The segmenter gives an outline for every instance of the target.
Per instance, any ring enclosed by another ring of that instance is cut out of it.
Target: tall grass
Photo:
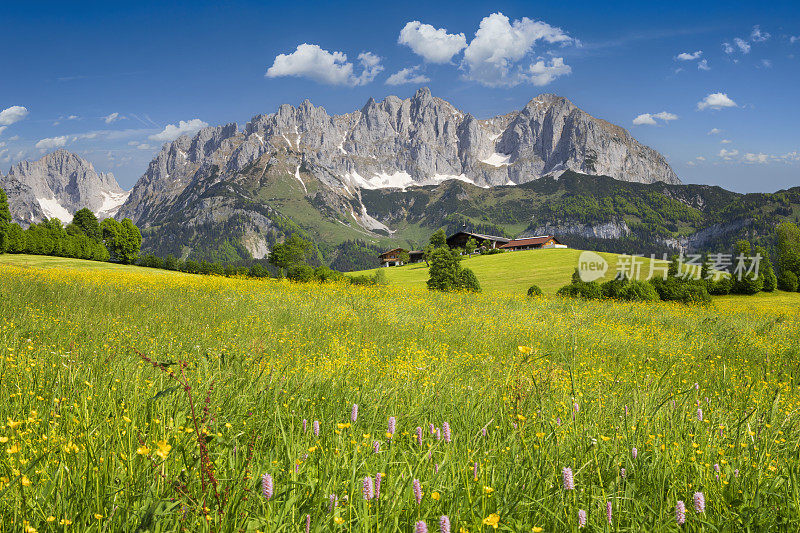
[[[411,531],[421,519],[435,532],[441,515],[448,515],[454,530],[577,531],[579,510],[586,510],[590,531],[676,531],[675,506],[682,499],[689,510],[684,530],[785,530],[800,521],[797,409],[799,315],[731,300],[706,310],[667,304],[630,304],[523,298],[497,294],[447,295],[393,288],[366,288],[129,272],[0,267],[0,413],[3,454],[0,458],[0,514],[4,530],[72,531],[305,531],[307,515],[312,531]],[[363,477],[383,473],[379,499],[363,500]],[[263,473],[274,478],[274,493],[268,501],[260,491]],[[573,469],[575,490],[564,490],[561,477],[563,467]],[[705,494],[705,512],[691,509],[695,491]],[[436,439],[446,421],[452,429],[452,442]],[[388,417],[397,417],[397,432],[387,436]],[[421,482],[423,497],[417,505],[412,480]],[[351,421],[352,404],[358,404],[358,419]],[[313,436],[313,421],[319,421],[320,437]]]

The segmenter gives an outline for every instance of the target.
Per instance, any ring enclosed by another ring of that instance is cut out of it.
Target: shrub
[[[632,281],[622,286],[615,298],[626,301],[653,302],[661,300],[658,294],[651,284],[641,281]]]
[[[372,283],[375,285],[385,286],[389,284],[386,274],[385,270],[378,269],[375,273],[372,279]]]
[[[584,282],[580,281],[563,287],[557,291],[557,296],[576,297],[588,299],[601,299],[603,296],[600,285],[593,281],[591,282]]]
[[[457,289],[469,292],[481,292],[481,287],[475,275],[471,269],[464,268],[460,270],[458,278],[458,285]]]
[[[300,282],[308,282],[314,279],[314,268],[309,265],[305,264],[298,264],[300,265],[295,265],[289,268],[287,274],[287,278],[293,281]]]
[[[538,297],[543,295],[542,291],[540,287],[534,284],[527,290],[527,296],[530,297]]]
[[[346,279],[353,285],[375,285],[375,277],[370,276],[363,274],[362,275],[352,276],[346,276]]]
[[[791,292],[797,292],[799,283],[797,275],[793,272],[789,270],[783,270],[778,278],[777,285],[779,289],[784,291]]]
[[[631,282],[623,275],[623,276],[612,279],[601,284],[600,286],[603,296],[607,298],[618,299],[621,291],[625,287]]]
[[[672,277],[665,280],[661,278],[654,278],[648,281],[658,294],[661,300],[668,301],[674,301],[686,303],[706,303],[710,302],[710,295],[707,288],[707,282],[704,280],[687,280],[682,278]]]
[[[682,303],[689,304],[709,305],[711,301],[711,297],[703,284],[691,284],[687,283],[683,289],[683,293],[680,300]]]
[[[726,295],[730,293],[732,285],[732,279],[729,277],[724,277],[716,281],[711,281],[710,279],[707,283],[707,288],[708,292],[712,295]]]
[[[326,266],[320,266],[313,270],[314,273],[313,277],[317,280],[322,282],[333,281],[341,278],[343,276],[340,272],[333,270]]]

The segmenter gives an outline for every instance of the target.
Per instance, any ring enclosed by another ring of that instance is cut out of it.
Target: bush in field
[[[695,303],[710,302],[710,296],[707,287],[707,282],[704,280],[687,279],[675,277],[668,277],[667,279],[659,278],[652,278],[649,282],[658,294],[661,300],[666,301],[673,301],[687,303]]]
[[[431,253],[429,259],[429,272],[430,276],[427,285],[429,289],[445,292],[460,291],[480,292],[481,288],[477,279],[472,271],[461,267],[460,262],[460,256],[457,251],[449,249],[446,245],[435,248]]]
[[[713,280],[707,280],[707,289],[710,295],[726,295],[730,294],[732,286],[732,279],[728,276],[727,276],[715,281]]]
[[[604,298],[618,299],[621,290],[630,283],[627,277],[623,274],[612,279],[599,285]]]
[[[481,292],[481,287],[475,275],[471,269],[467,268],[461,268],[459,272],[458,285],[457,289],[469,292]]]
[[[601,299],[603,296],[602,290],[599,284],[593,281],[589,282],[578,281],[578,282],[567,285],[561,288],[556,292],[558,296],[583,298],[586,299]]]
[[[530,297],[537,297],[542,296],[543,292],[539,286],[534,284],[535,285],[531,285],[527,291],[527,296]]]
[[[620,300],[627,301],[652,302],[659,301],[660,297],[651,284],[643,281],[631,281],[620,288],[615,298]]]
[[[780,290],[790,292],[796,292],[798,289],[798,278],[796,274],[789,270],[782,271],[778,279],[777,285]]]
[[[314,278],[314,268],[306,264],[298,264],[290,267],[287,272],[286,277],[292,281],[301,282],[311,282]]]

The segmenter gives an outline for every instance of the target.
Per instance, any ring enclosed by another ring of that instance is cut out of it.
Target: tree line
[[[133,264],[137,259],[141,246],[142,238],[139,229],[127,218],[120,222],[110,217],[100,222],[92,211],[87,208],[83,208],[76,212],[72,221],[65,226],[58,218],[45,219],[42,223],[32,223],[29,227],[24,229],[17,223],[13,223],[5,190],[0,189],[0,253],[44,255]]]

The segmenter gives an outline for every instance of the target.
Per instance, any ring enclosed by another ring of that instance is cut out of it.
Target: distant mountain
[[[297,108],[284,104],[273,114],[255,116],[241,131],[236,124],[201,129],[194,137],[184,136],[164,145],[114,216],[131,218],[142,228],[144,252],[226,262],[265,258],[274,244],[295,233],[316,243],[314,261],[345,270],[377,265],[377,250],[395,246],[419,247],[440,227],[516,236],[552,233],[571,246],[629,253],[654,253],[680,250],[725,251],[737,238],[768,241],[777,222],[800,218],[800,187],[772,194],[743,195],[712,186],[682,185],[661,155],[637,142],[623,129],[588,115],[563,98],[544,94],[530,101],[521,111],[481,121],[421,89],[410,100],[388,97],[382,102],[369,101],[360,111],[335,117],[305,101]],[[99,175],[78,157],[59,150],[37,162],[19,164],[0,183],[11,185],[12,213],[18,220],[46,206],[51,214],[59,214],[52,202],[68,211],[93,198],[92,210],[109,213],[125,194],[108,175]],[[81,189],[75,201],[63,191]]]
[[[625,129],[588,115],[565,98],[546,94],[534,98],[522,110],[485,120],[477,119],[421,88],[413,97],[403,100],[391,95],[381,102],[370,99],[360,111],[332,117],[323,108],[314,106],[306,99],[298,108],[283,104],[276,113],[256,116],[240,132],[236,124],[202,129],[194,138],[182,137],[164,146],[133,190],[120,214],[148,226],[175,202],[188,185],[232,176],[267,153],[287,165],[286,172],[304,184],[298,173],[301,166],[317,180],[344,197],[358,197],[358,190],[436,184],[452,178],[484,187],[519,184],[567,170],[614,177],[623,181],[681,183],[661,154],[637,142]]]
[[[9,204],[14,221],[25,226],[35,222],[40,222],[46,218],[58,218],[65,223],[71,221],[73,214],[79,209],[87,207],[101,218],[113,217],[129,195],[121,188],[111,173],[97,173],[91,163],[75,154],[60,149],[43,157],[36,161],[23,161],[12,167],[7,177],[0,175],[0,188],[4,189],[8,196]]]

